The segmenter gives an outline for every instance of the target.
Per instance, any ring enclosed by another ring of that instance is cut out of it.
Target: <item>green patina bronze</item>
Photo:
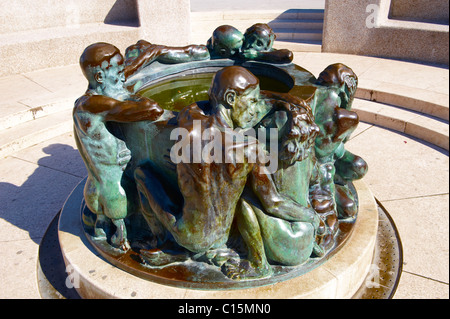
[[[352,70],[341,64],[330,65],[317,78],[292,62],[292,51],[271,49],[276,36],[267,24],[256,24],[243,33],[231,26],[219,26],[205,46],[169,47],[151,44],[142,40],[126,49],[125,59],[111,44],[99,43],[87,47],[79,61],[89,84],[87,92],[76,101],[73,114],[75,136],[79,150],[88,170],[84,194],[83,222],[88,237],[101,254],[115,264],[137,275],[167,284],[204,288],[232,288],[268,284],[302,274],[321,264],[344,244],[357,217],[358,203],[352,181],[363,177],[368,169],[365,160],[345,150],[345,143],[358,124],[358,117],[351,107],[357,84],[357,77]]]

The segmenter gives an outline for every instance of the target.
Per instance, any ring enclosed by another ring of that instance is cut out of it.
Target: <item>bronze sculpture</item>
[[[337,245],[336,240],[341,220],[350,224],[357,214],[357,196],[350,182],[364,176],[368,168],[363,159],[345,150],[344,144],[358,123],[358,116],[350,109],[357,85],[357,76],[345,65],[333,65],[323,71],[317,81],[292,64],[292,51],[272,49],[275,34],[266,24],[256,24],[243,33],[230,26],[219,26],[205,46],[169,47],[151,44],[143,40],[127,48],[125,60],[115,47],[107,44],[95,44],[87,48],[79,61],[89,83],[88,92],[74,104],[75,135],[79,149],[89,173],[85,188],[86,209],[83,216],[86,229],[90,227],[89,237],[105,255],[134,255],[142,267],[155,270],[192,265],[196,269],[209,266],[233,281],[273,277],[290,269],[306,269],[332,251]],[[214,65],[207,101],[196,101],[177,110],[161,108],[156,101],[130,91],[137,87],[124,81],[151,65],[164,69],[164,65],[175,65],[175,74],[191,63],[200,66]],[[285,92],[261,89],[259,78],[251,72],[275,67],[289,71],[297,91]],[[193,274],[195,282],[203,275]]]

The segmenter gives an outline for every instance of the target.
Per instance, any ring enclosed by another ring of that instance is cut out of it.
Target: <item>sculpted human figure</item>
[[[267,128],[276,127],[281,134],[279,159],[280,163],[277,171],[270,176],[277,191],[284,196],[274,201],[281,201],[290,198],[297,204],[311,209],[308,197],[309,183],[313,176],[314,153],[313,148],[315,138],[318,132],[318,128],[315,124],[310,109],[305,102],[298,100],[290,102],[288,108],[291,112],[276,111],[261,122],[261,125]],[[254,236],[246,242],[253,243],[248,248],[256,250],[255,255],[260,255],[263,249],[270,262],[282,265],[296,266],[305,262],[314,254],[318,256],[324,255],[321,249],[316,243],[316,237],[321,236],[324,229],[323,225],[318,226],[310,223],[289,218],[289,216],[274,214],[271,210],[266,211],[254,198],[249,192],[245,192],[243,198],[239,226],[252,231]],[[262,239],[262,244],[254,244],[259,242],[259,235]],[[292,121],[287,120],[288,115],[293,117]]]
[[[243,43],[244,37],[240,31],[234,27],[227,25],[222,25],[215,29],[211,37],[208,41],[207,46],[210,52],[212,58],[230,58],[237,57],[239,53]]]
[[[206,44],[208,48],[212,58],[226,58],[264,61],[272,63],[290,63],[293,58],[293,53],[285,49],[276,50],[272,48],[276,36],[272,29],[266,24],[257,23],[247,29],[244,35],[234,27],[227,25],[220,26],[214,30],[213,34]]]
[[[202,142],[201,150],[212,140],[219,141],[222,157],[215,161],[210,161],[203,158],[199,162],[191,161],[177,163],[176,168],[179,191],[183,200],[177,202],[158,178],[157,172],[149,165],[136,169],[135,176],[139,191],[148,206],[143,209],[151,209],[160,223],[167,229],[179,245],[221,267],[227,276],[234,278],[264,277],[272,273],[264,253],[264,249],[249,249],[249,256],[247,260],[240,260],[234,252],[226,246],[233,220],[238,218],[239,229],[248,247],[253,245],[249,240],[259,234],[246,226],[245,203],[240,199],[245,186],[249,182],[263,210],[273,216],[285,220],[310,224],[312,236],[319,225],[320,220],[313,209],[300,205],[279,193],[266,166],[250,159],[251,154],[259,152],[261,147],[256,139],[247,138],[241,143],[223,143],[232,130],[253,128],[273,107],[286,107],[285,100],[277,106],[277,101],[264,98],[264,92],[260,92],[258,79],[243,67],[231,66],[223,69],[216,73],[210,91],[210,99],[208,103],[196,103],[183,109],[177,117],[178,127],[188,131],[187,145],[192,155],[195,136],[200,136],[208,129],[211,139]],[[228,160],[241,150],[243,155],[241,161],[230,162]],[[257,245],[262,245],[263,241],[260,235]]]
[[[277,50],[272,48],[274,42],[276,38],[276,35],[273,31],[267,24],[257,23],[247,29],[244,35],[244,42],[242,46],[241,53],[244,58],[275,63],[290,63],[293,59],[293,54],[290,50],[282,49]]]
[[[191,45],[180,47],[173,47],[162,45],[153,44],[144,40],[140,40],[135,44],[130,46],[126,49],[125,56],[126,60],[125,63],[127,67],[126,73],[126,77],[136,72],[136,70],[145,66],[154,61],[171,64],[210,59],[209,52],[205,45]]]
[[[144,120],[152,121],[158,118],[164,111],[153,101],[137,95],[132,95],[124,86],[125,74],[130,74],[129,69],[124,67],[124,59],[120,52],[115,46],[105,43],[95,43],[86,48],[80,58],[80,66],[89,83],[86,93],[76,100],[73,111],[74,127],[74,133],[78,148],[88,170],[88,176],[84,191],[84,197],[88,208],[97,215],[95,226],[95,238],[100,239],[106,239],[110,220],[117,228],[111,239],[111,244],[115,247],[125,251],[129,248],[124,220],[128,213],[127,204],[127,196],[121,184],[123,172],[130,159],[130,152],[125,143],[110,133],[105,125],[109,121],[121,122],[140,121]],[[129,67],[136,70],[136,65]]]
[[[315,99],[312,103],[316,122],[320,129],[320,133],[315,142],[315,151],[318,163],[320,182],[311,189],[311,197],[316,211],[320,212],[327,222],[330,232],[329,241],[332,233],[337,231],[338,217],[342,218],[353,217],[357,211],[357,204],[346,182],[364,177],[367,170],[367,164],[362,158],[353,154],[346,150],[344,144],[359,123],[359,119],[356,113],[350,110],[356,90],[358,79],[354,72],[343,64],[334,64],[327,67],[319,76],[317,82],[319,88],[316,92]]]

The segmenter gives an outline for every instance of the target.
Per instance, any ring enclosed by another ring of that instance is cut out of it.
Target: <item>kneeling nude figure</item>
[[[249,204],[242,196],[246,184],[256,194],[262,209],[256,216],[269,214],[282,221],[287,221],[292,240],[302,236],[301,242],[308,241],[311,248],[320,225],[320,219],[312,208],[299,204],[279,192],[266,166],[250,159],[257,151],[263,151],[264,145],[255,139],[246,138],[243,143],[224,144],[230,131],[243,130],[253,127],[272,111],[276,109],[286,110],[288,114],[305,113],[303,109],[291,105],[291,100],[300,101],[288,95],[260,91],[258,79],[246,69],[233,65],[217,72],[212,82],[209,103],[195,103],[182,110],[177,117],[177,126],[188,131],[188,148],[193,155],[193,139],[208,129],[210,138],[221,142],[220,147],[223,158],[213,161],[203,159],[196,164],[192,161],[176,163],[178,187],[183,199],[179,205],[173,201],[173,194],[169,193],[159,179],[154,165],[144,165],[136,169],[135,176],[144,212],[147,216],[154,216],[163,229],[169,232],[177,244],[194,254],[194,258],[206,260],[220,267],[227,276],[234,279],[260,278],[272,275],[272,270],[265,255],[263,240],[259,229],[269,229],[273,223],[267,218],[255,219]],[[248,249],[248,258],[242,261],[236,252],[227,245],[234,220]],[[228,160],[239,152],[243,155],[240,161]],[[209,141],[202,140],[202,151]],[[148,261],[145,251],[141,250],[141,255]],[[296,116],[289,115],[293,124]],[[303,247],[295,244],[294,247]]]

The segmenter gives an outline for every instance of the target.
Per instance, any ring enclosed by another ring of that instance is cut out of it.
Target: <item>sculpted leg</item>
[[[150,168],[140,167],[136,169],[134,174],[144,216],[153,234],[157,239],[160,244],[165,241],[166,231],[170,232],[175,231],[174,228],[176,221],[175,216],[167,211],[170,210],[174,210],[174,206],[164,190],[156,175],[152,171]]]
[[[130,248],[130,244],[127,238],[127,232],[125,224],[124,219],[113,219],[112,222],[116,227],[116,231],[114,235],[111,238],[111,242],[113,246],[120,249],[124,251],[126,251]]]
[[[152,248],[148,249],[140,249],[140,256],[144,263],[150,266],[158,267],[167,265],[172,263],[186,261],[189,257],[189,253],[183,250],[179,247],[172,247],[177,244],[168,241],[168,230],[159,219],[160,215],[169,214],[156,202],[161,202],[169,205],[170,199],[165,194],[160,183],[158,181],[156,175],[151,172],[151,169],[141,167],[136,169],[135,174],[134,173],[142,211],[146,221],[154,237]],[[152,208],[159,208],[159,216]],[[150,189],[157,194],[150,193]]]
[[[356,155],[346,150],[344,154],[341,158],[337,159],[335,163],[336,175],[338,175],[343,179],[347,181],[351,181],[361,179],[367,173],[368,167],[366,161],[359,156]]]
[[[97,215],[97,218],[95,222],[94,231],[94,235],[96,239],[102,239],[106,240],[109,227],[110,221],[106,216],[102,215]]]
[[[112,246],[126,252],[131,247],[127,237],[127,229],[124,220],[127,216],[127,198],[124,189],[121,187],[120,182],[115,181],[104,181],[102,189],[100,189],[100,194],[99,201],[103,209],[105,216],[109,218],[116,228],[114,233],[111,237],[111,242]]]
[[[354,217],[356,214],[358,209],[357,204],[350,190],[347,185],[340,185],[336,184],[336,201],[339,218],[345,218]]]
[[[239,277],[239,279],[250,278],[260,278],[272,275],[272,270],[268,262],[265,254],[264,245],[260,230],[258,221],[252,208],[246,201],[241,198],[239,201],[236,211],[236,219],[239,231],[244,240],[248,249],[248,260],[243,262],[247,264],[242,266],[242,262],[237,265],[236,261],[230,262],[227,266],[227,275],[234,278]],[[239,274],[234,273],[233,269],[239,272]],[[241,272],[244,268],[245,272]]]
[[[337,208],[340,218],[346,218],[353,217],[356,215],[358,208],[354,196],[349,188],[348,184],[355,180],[361,179],[367,173],[368,167],[366,162],[360,157],[348,151],[345,151],[344,155],[335,162],[336,173],[335,177],[336,193],[335,193]]]
[[[267,256],[270,260],[283,265],[292,266],[299,265],[308,260],[312,253],[315,243],[316,232],[314,227],[311,223],[303,222],[290,222],[282,219],[269,216],[255,206],[252,206],[253,210],[257,216],[261,230]]]

